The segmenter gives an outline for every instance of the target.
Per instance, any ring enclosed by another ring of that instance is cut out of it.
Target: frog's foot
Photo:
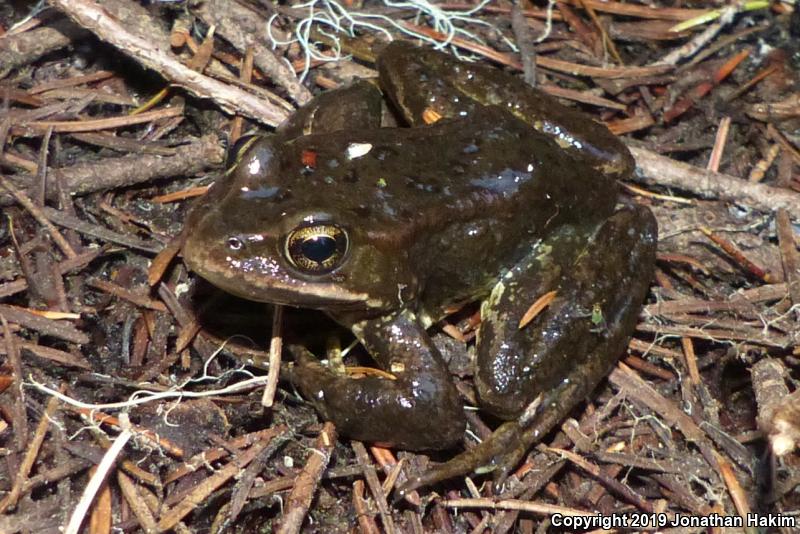
[[[408,311],[392,317],[366,321],[354,326],[366,347],[382,367],[393,375],[395,380],[374,376],[353,378],[337,373],[321,363],[301,347],[290,347],[297,362],[290,374],[289,378],[325,419],[333,422],[341,434],[354,439],[395,446],[409,450],[442,449],[454,446],[462,439],[465,427],[465,419],[459,398],[442,358],[423,328]]]

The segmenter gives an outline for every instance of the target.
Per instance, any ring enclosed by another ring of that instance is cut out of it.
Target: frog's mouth
[[[285,285],[273,280],[267,286],[263,282],[257,288],[249,284],[242,284],[240,280],[234,280],[232,285],[226,285],[225,281],[200,274],[219,288],[244,299],[296,307],[317,309],[327,311],[361,310],[369,308],[368,295],[349,292],[333,284],[299,284],[294,283]]]
[[[289,272],[273,258],[257,256],[243,260],[236,259],[229,256],[217,257],[210,250],[200,247],[190,239],[185,245],[183,253],[184,260],[190,269],[214,285],[233,295],[250,300],[290,306],[318,309],[326,311],[351,310],[361,310],[373,308],[375,304],[366,293],[349,291],[339,284],[323,280],[304,280]]]

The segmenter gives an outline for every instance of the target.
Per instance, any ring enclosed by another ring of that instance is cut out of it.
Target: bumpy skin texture
[[[495,69],[461,64],[441,54],[392,43],[379,57],[380,84],[410,128],[377,128],[377,88],[364,82],[313,100],[275,134],[248,142],[227,174],[198,205],[188,220],[184,257],[190,268],[225,290],[249,299],[320,309],[354,332],[379,365],[397,378],[352,378],[334,372],[300,349],[293,350],[297,363],[290,379],[345,436],[412,449],[449,449],[462,438],[465,421],[458,395],[441,358],[425,331],[451,305],[485,297],[477,353],[476,385],[482,406],[510,422],[478,447],[410,483],[415,486],[464,473],[490,461],[510,465],[595,387],[620,355],[633,328],[653,272],[657,228],[651,213],[645,207],[619,206],[614,178],[628,174],[633,162],[625,147],[602,126]],[[306,272],[287,258],[291,234],[310,225],[336,228],[348,245],[335,267],[323,273]],[[555,301],[532,322],[520,330],[519,319],[539,295],[557,290]],[[514,420],[537,398],[540,407],[522,424]],[[421,124],[431,109],[444,118],[431,125]]]

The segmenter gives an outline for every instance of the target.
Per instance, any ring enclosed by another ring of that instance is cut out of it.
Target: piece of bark
[[[215,26],[217,33],[230,42],[243,55],[249,46],[253,47],[253,58],[255,66],[264,73],[275,83],[284,88],[297,104],[301,105],[310,100],[312,96],[309,90],[300,83],[295,74],[271,49],[267,43],[253,39],[253,36],[266,36],[265,26],[266,20],[257,13],[249,8],[246,4],[227,0],[206,0],[197,6],[194,12],[198,14],[207,24]]]
[[[60,182],[62,187],[70,194],[82,196],[95,192],[141,184],[157,179],[176,176],[187,176],[199,174],[220,164],[224,158],[224,149],[216,134],[208,134],[178,148],[174,156],[164,156],[153,154],[130,154],[116,158],[107,158],[102,160],[72,165],[64,168],[52,169],[48,172],[48,199],[56,200],[56,182]],[[11,195],[3,194],[0,198],[0,206],[7,206],[13,202]]]
[[[66,47],[75,41],[88,36],[88,32],[66,19],[60,19],[48,25],[25,32],[9,36],[0,37],[0,80],[7,72],[19,67],[30,64],[46,54]]]

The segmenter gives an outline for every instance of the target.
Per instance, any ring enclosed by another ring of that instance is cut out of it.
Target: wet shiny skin
[[[596,386],[620,355],[633,328],[653,271],[656,231],[652,214],[645,208],[618,204],[615,178],[628,176],[634,165],[626,148],[603,126],[497,69],[458,62],[443,54],[393,42],[379,56],[380,89],[367,81],[325,94],[306,105],[273,135],[256,138],[240,148],[228,173],[195,208],[188,221],[183,255],[190,268],[219,287],[247,299],[320,309],[353,331],[381,368],[395,375],[395,381],[375,376],[356,379],[338,374],[298,348],[291,378],[301,392],[344,436],[411,449],[445,449],[460,443],[465,429],[464,409],[445,365],[425,330],[454,304],[483,298],[474,382],[482,408],[507,421],[494,437],[411,484],[429,483],[494,461],[506,469]],[[556,289],[555,300],[525,328],[519,328],[520,319],[537,297]],[[407,127],[379,128],[382,91]],[[536,399],[540,407],[521,424],[516,418]]]

